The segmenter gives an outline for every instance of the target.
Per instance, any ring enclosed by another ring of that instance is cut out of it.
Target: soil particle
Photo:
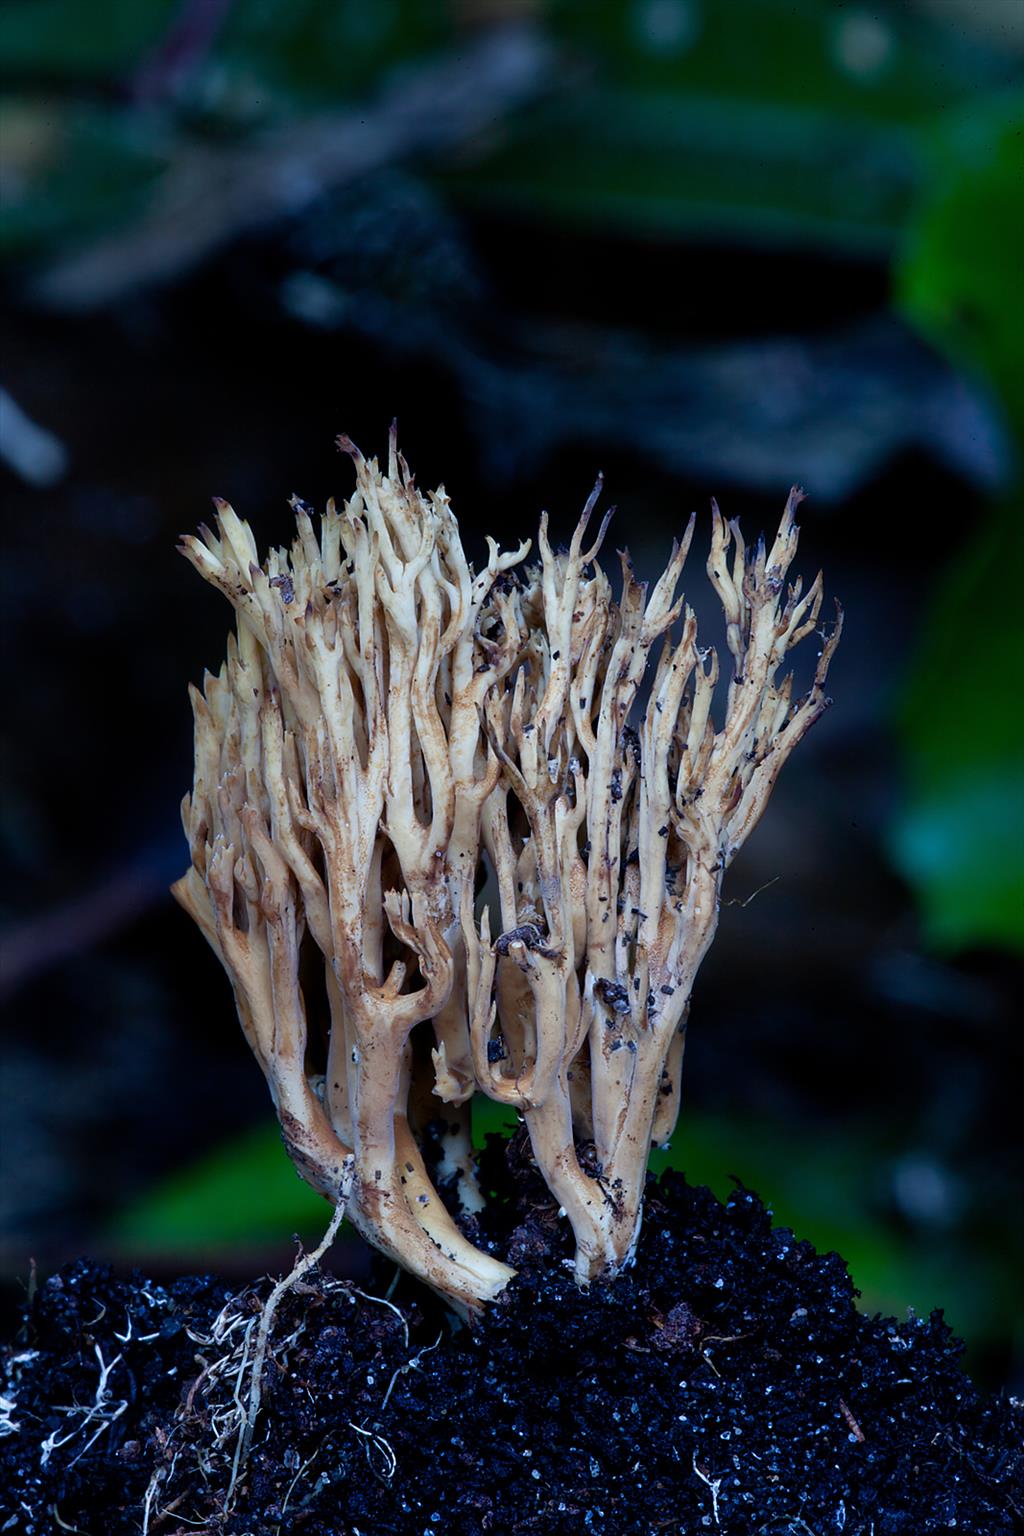
[[[224,1374],[216,1391],[215,1319],[231,1322],[219,1352],[237,1346],[271,1288],[269,1280],[232,1299],[214,1279],[192,1277],[164,1289],[81,1261],[41,1286],[4,1361],[0,1450],[0,1529],[46,1536],[72,1527],[93,1536],[138,1536],[147,1521],[153,1536],[199,1531],[225,1536],[467,1536],[590,1532],[595,1536],[833,1536],[1007,1536],[1024,1528],[1024,1411],[1013,1399],[980,1395],[959,1367],[961,1347],[938,1313],[902,1322],[859,1314],[845,1264],[776,1227],[755,1194],[738,1187],[726,1205],[672,1173],[651,1184],[636,1264],[625,1276],[581,1294],[567,1265],[567,1225],[550,1206],[519,1147],[512,1147],[496,1216],[480,1238],[498,1251],[514,1249],[519,1275],[478,1327],[464,1328],[406,1281],[390,1304],[315,1271],[279,1305],[251,1453],[224,1513],[236,1437],[230,1433],[232,1386]],[[501,1182],[494,1148],[482,1172]]]
[[[605,1004],[615,1014],[624,1014],[630,1012],[630,1004],[628,994],[625,987],[621,984],[604,979],[600,979],[596,984],[595,989]]]

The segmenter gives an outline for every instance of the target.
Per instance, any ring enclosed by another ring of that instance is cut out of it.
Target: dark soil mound
[[[902,1323],[859,1315],[845,1264],[776,1227],[755,1195],[740,1188],[726,1205],[674,1174],[651,1186],[637,1264],[625,1277],[582,1296],[561,1259],[565,1229],[549,1206],[520,1174],[518,1203],[507,1197],[489,1241],[514,1254],[521,1274],[479,1329],[460,1328],[420,1292],[398,1306],[315,1272],[284,1296],[276,1315],[251,1452],[240,1455],[228,1512],[223,1511],[238,1448],[258,1320],[271,1283],[234,1298],[212,1279],[187,1279],[164,1289],[81,1262],[48,1282],[33,1300],[24,1337],[6,1359],[7,1434],[0,1442],[0,1529],[50,1536],[71,1528],[95,1536],[185,1536],[196,1531],[254,1536],[468,1536],[472,1533],[731,1533],[735,1536],[920,1536],[954,1530],[962,1536],[997,1536],[1024,1529],[1024,1411],[1013,1399],[984,1399],[960,1370],[960,1347],[938,1314]]]

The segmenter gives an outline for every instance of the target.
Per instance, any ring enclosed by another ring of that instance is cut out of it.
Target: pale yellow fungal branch
[[[732,669],[720,729],[712,719],[719,664],[714,651],[698,648],[695,616],[676,593],[693,533],[693,519],[660,580],[648,592],[624,557],[619,601],[595,562],[602,536],[586,553],[581,546],[594,499],[588,503],[567,555],[553,556],[541,523],[539,567],[530,571],[521,603],[530,625],[530,642],[515,676],[487,699],[487,730],[503,775],[484,811],[484,842],[498,877],[502,930],[493,943],[487,914],[478,932],[466,916],[475,1072],[483,1092],[522,1111],[539,1168],[573,1227],[581,1282],[627,1265],[637,1240],[648,1152],[671,1134],[677,1116],[685,1025],[695,976],[716,930],[722,875],[762,813],[780,767],[827,703],[823,686],[840,631],[841,614],[822,648],[810,692],[794,703],[791,676],[778,679],[785,657],[817,625],[822,591],[820,575],[806,594],[785,582],[798,545],[793,492],[773,547],[748,557],[738,529],[714,511],[709,575],[723,604]]]
[[[478,868],[481,808],[499,773],[479,725],[483,697],[501,682],[522,648],[514,606],[494,587],[528,549],[502,554],[492,542],[487,567],[477,575],[468,564],[443,490],[425,498],[416,487],[392,436],[387,473],[342,439],[356,466],[357,491],[340,511],[330,504],[316,535],[306,506],[296,500],[297,539],[260,564],[251,531],[226,504],[217,503],[216,529],[182,543],[187,558],[234,605],[239,627],[224,669],[192,695],[196,718],[195,785],[183,808],[193,867],[174,889],[219,955],[231,979],[243,1029],[270,1085],[289,1150],[305,1178],[334,1200],[348,1190],[348,1214],[368,1239],[466,1310],[497,1293],[512,1271],[466,1241],[432,1184],[410,1117],[415,1030],[433,1025],[438,1107],[448,1124],[441,1175],[457,1175],[464,1204],[474,1203],[467,1106],[474,1085],[466,1003],[461,910]],[[313,1037],[307,1009],[311,950],[319,954],[328,1019],[325,1041]]]
[[[619,599],[597,562],[608,520],[585,546],[597,485],[566,552],[554,552],[541,519],[538,564],[522,569],[528,546],[503,554],[491,539],[483,571],[469,565],[444,491],[422,495],[392,439],[386,473],[340,438],[356,469],[356,492],[340,510],[330,503],[318,527],[295,499],[296,540],[260,562],[250,528],[219,502],[215,530],[183,540],[186,557],[234,606],[238,625],[224,667],[191,694],[195,718],[195,784],[182,809],[193,862],[174,890],[228,970],[243,1031],[268,1081],[288,1148],[303,1176],[346,1211],[365,1237],[466,1312],[494,1297],[513,1272],[465,1239],[433,1181],[450,1186],[467,1209],[479,1209],[469,1134],[469,1100],[477,1089],[522,1112],[539,1169],[573,1227],[581,1282],[622,1268],[636,1244],[648,1152],[675,1124],[689,993],[717,923],[721,875],[761,815],[781,764],[826,704],[824,685],[840,622],[824,644],[810,691],[796,702],[782,663],[818,623],[822,580],[784,590],[797,545],[793,493],[774,544],[748,555],[737,528],[714,511],[709,575],[723,605],[732,669],[720,728],[712,720],[718,660],[698,647],[695,618],[677,593],[694,521],[650,592],[623,557]],[[427,1120],[444,1119],[443,1160],[431,1173],[419,1140]],[[495,918],[476,901],[488,864],[498,897]]]

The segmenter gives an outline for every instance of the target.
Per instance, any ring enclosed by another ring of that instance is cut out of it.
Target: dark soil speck
[[[215,1280],[192,1277],[164,1289],[81,1262],[40,1287],[17,1343],[6,1350],[1,1391],[8,1431],[0,1441],[0,1530],[43,1536],[74,1528],[96,1536],[138,1536],[146,1523],[153,1536],[200,1531],[225,1536],[468,1536],[591,1532],[595,1536],[933,1536],[1007,1536],[1024,1528],[1024,1413],[1019,1402],[979,1394],[959,1367],[960,1346],[938,1313],[901,1322],[859,1314],[845,1264],[776,1227],[755,1194],[738,1188],[726,1205],[672,1173],[650,1186],[637,1263],[625,1276],[582,1295],[565,1263],[567,1232],[522,1158],[502,1174],[494,1148],[484,1175],[509,1187],[485,1241],[514,1255],[521,1273],[483,1322],[471,1332],[410,1285],[399,1310],[322,1273],[288,1294],[278,1311],[252,1451],[224,1508],[237,1441],[231,1417],[232,1382],[216,1361],[241,1346],[271,1283],[231,1299]]]

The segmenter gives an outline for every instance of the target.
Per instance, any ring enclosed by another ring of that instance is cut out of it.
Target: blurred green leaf
[[[610,225],[651,234],[696,233],[710,238],[754,238],[836,246],[857,250],[887,250],[915,195],[919,173],[912,141],[868,126],[852,127],[824,111],[697,96],[629,92],[604,88],[536,110],[525,124],[511,126],[504,147],[470,172],[450,172],[439,179],[454,193],[482,205],[502,205],[567,223]]]
[[[277,93],[290,95],[296,103],[319,98],[326,104],[353,95],[367,95],[380,71],[442,45],[451,33],[451,7],[440,0],[332,0],[263,0],[258,4],[233,5],[217,52],[220,65],[229,72],[243,73]]]
[[[1020,595],[1024,587],[1024,492],[1019,488],[993,509],[988,525],[974,533],[932,599],[898,715],[908,778],[906,805],[891,829],[890,844],[896,863],[918,892],[928,937],[936,944],[950,949],[980,943],[1024,950],[1024,711],[1020,703],[1024,642]],[[1019,98],[976,107],[944,126],[933,147],[935,188],[913,223],[896,280],[897,302],[909,319],[956,362],[982,376],[1002,405],[1016,441],[1018,474],[1024,461],[1024,306],[1020,294],[1024,265],[1024,101]]]
[[[540,17],[567,59],[557,97],[497,129],[437,179],[463,200],[509,207],[552,220],[607,224],[658,233],[805,243],[872,252],[892,250],[929,174],[930,124],[962,103],[999,91],[1012,76],[1013,62],[980,45],[952,47],[953,35],[898,8],[851,10],[812,0],[732,0],[728,7],[691,0],[549,0]],[[458,35],[458,6],[437,0],[261,0],[229,6],[183,64],[174,62],[187,42],[188,11],[169,0],[30,0],[7,4],[0,27],[0,60],[9,83],[21,90],[131,79],[163,52],[173,79],[146,109],[114,99],[92,103],[92,111],[107,119],[106,136],[67,152],[67,174],[40,182],[35,199],[21,195],[7,249],[65,237],[131,212],[130,197],[104,197],[103,182],[123,179],[155,115],[167,134],[241,132],[298,112],[367,95],[383,73],[451,43]]]
[[[437,0],[330,0],[248,0],[226,7],[226,19],[212,18],[212,43],[218,69],[237,70],[272,91],[288,91],[297,97],[367,89],[369,74],[390,63],[437,45],[450,30],[450,7]],[[0,15],[0,65],[9,81],[48,82],[110,78],[133,69],[174,32],[178,50],[189,31],[201,36],[208,21],[193,4],[191,23],[180,0],[8,0]],[[204,65],[205,46],[196,63]]]
[[[0,12],[0,66],[8,80],[57,80],[108,78],[129,68],[156,42],[177,8],[175,0],[100,0],[96,3],[84,3],[80,0],[8,0]]]
[[[634,230],[820,244],[870,252],[891,250],[928,174],[923,131],[935,115],[978,92],[1000,87],[1012,66],[984,48],[953,47],[942,31],[897,9],[855,10],[807,1],[733,0],[727,8],[691,0],[618,0],[597,6],[585,0],[556,0],[549,12],[552,29],[579,67],[555,101],[512,124],[492,153],[444,179],[456,193],[475,202],[504,204],[568,222],[616,224]]]
[[[1024,304],[1020,303],[1024,265],[1024,98],[1019,95],[980,102],[942,123],[932,136],[930,190],[912,221],[895,280],[896,301],[902,312],[948,356],[985,378],[1002,403],[1018,442],[1024,449]]]
[[[270,1121],[219,1147],[196,1162],[180,1170],[125,1208],[112,1225],[109,1236],[141,1252],[172,1253],[280,1240],[296,1232],[303,1236],[322,1235],[329,1207],[298,1175],[284,1150],[277,1124]]]
[[[483,1149],[487,1135],[496,1134],[509,1138],[517,1127],[519,1120],[517,1111],[487,1098],[481,1094],[477,1094],[472,1100],[472,1133],[474,1146],[478,1149]]]
[[[945,109],[966,89],[1012,75],[1012,65],[980,47],[966,47],[962,33],[947,32],[899,6],[837,7],[826,0],[731,0],[727,6],[694,0],[553,0],[549,13],[555,30],[584,55],[596,57],[610,77],[635,90],[665,89],[751,102],[782,103],[822,110],[836,117],[909,123]]]
[[[933,944],[950,950],[982,942],[1024,951],[1024,710],[1019,699],[1024,671],[1024,640],[1019,595],[1024,588],[1024,505],[1007,501],[968,546],[934,596],[904,694],[898,721],[908,775],[908,800],[889,832],[893,859],[917,890],[927,934]]]
[[[42,244],[84,237],[130,217],[138,209],[164,162],[161,154],[128,126],[126,118],[94,104],[65,103],[47,98],[21,98],[0,104],[0,166],[3,170],[4,195],[0,209],[0,259],[21,257]]]
[[[384,0],[369,6],[358,0],[266,0],[227,7],[223,22],[215,15],[209,37],[201,36],[204,18],[172,0],[98,0],[94,5],[63,0],[19,0],[0,11],[0,62],[9,90],[0,102],[0,164],[5,188],[0,218],[0,259],[21,259],[45,247],[84,239],[133,218],[158,172],[193,139],[225,133],[243,133],[276,118],[369,93],[383,71],[442,44],[452,31],[448,7],[440,0]],[[166,75],[152,100],[134,101],[129,88],[161,54]],[[108,99],[88,94],[98,82],[125,87]],[[181,62],[192,25],[195,54]]]

